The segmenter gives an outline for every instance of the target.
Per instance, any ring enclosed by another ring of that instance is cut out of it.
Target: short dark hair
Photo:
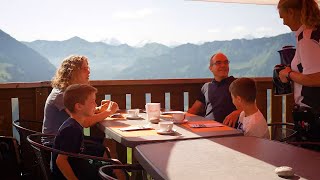
[[[229,89],[230,93],[234,96],[239,96],[247,102],[251,103],[255,102],[256,98],[256,86],[255,81],[249,78],[241,78],[237,79],[231,83]]]
[[[63,98],[65,107],[71,112],[74,112],[74,108],[76,103],[84,104],[86,100],[91,93],[96,93],[97,91],[97,89],[90,85],[82,84],[74,84],[69,86],[68,86],[64,93]]]

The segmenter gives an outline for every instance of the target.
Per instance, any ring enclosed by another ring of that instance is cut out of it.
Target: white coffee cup
[[[181,123],[183,120],[184,122],[185,116],[186,113],[184,112],[175,112],[173,113],[172,114],[173,122],[177,123]]]
[[[160,118],[160,103],[147,103],[145,106],[146,110],[147,118],[148,121],[153,122],[157,122],[155,123],[159,122]]]
[[[163,122],[159,122],[159,130],[164,132],[168,132],[172,131],[173,126],[173,122],[169,121],[161,121]]]
[[[134,117],[139,117],[139,109],[131,109],[126,112],[128,112],[128,116],[131,117],[136,118]]]

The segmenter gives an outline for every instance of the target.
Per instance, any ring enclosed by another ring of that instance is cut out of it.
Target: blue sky
[[[19,41],[48,40],[65,40],[74,36],[78,36],[91,42],[114,38],[121,42],[131,45],[137,45],[143,42],[157,42],[169,45],[184,43],[199,43],[207,41],[236,39],[246,37],[255,37],[272,36],[284,33],[290,32],[289,28],[283,25],[277,11],[276,6],[260,5],[234,4],[178,0],[0,0],[0,29],[8,33]]]

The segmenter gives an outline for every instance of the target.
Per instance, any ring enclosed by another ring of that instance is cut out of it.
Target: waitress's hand
[[[290,71],[292,71],[290,67],[286,67],[286,68],[280,71],[279,73],[279,77],[281,81],[281,82],[286,83],[288,82],[287,76]]]

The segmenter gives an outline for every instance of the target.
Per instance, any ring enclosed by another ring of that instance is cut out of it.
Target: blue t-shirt
[[[53,88],[45,103],[44,114],[43,124],[42,133],[51,134],[56,134],[59,128],[63,123],[65,120],[69,118],[69,115],[66,113],[65,108],[63,101],[63,93],[60,89]]]
[[[232,112],[237,109],[236,108],[232,102],[231,93],[230,95],[229,88],[230,84],[236,79],[232,76],[229,77],[219,82],[215,80],[211,82],[206,83],[202,86],[201,93],[198,99],[201,102],[205,105],[205,118],[212,119],[219,122],[223,122],[226,116]]]
[[[59,129],[57,134],[54,140],[54,143],[53,148],[63,151],[67,152],[76,153],[82,153],[84,149],[84,142],[83,144],[84,137],[83,132],[83,128],[76,120],[72,118],[68,118],[61,126]],[[52,156],[52,171],[55,177],[63,177],[63,176],[60,171],[56,164],[56,160],[58,155],[57,153],[53,153]],[[75,163],[73,158],[68,158],[69,163],[73,168]]]

